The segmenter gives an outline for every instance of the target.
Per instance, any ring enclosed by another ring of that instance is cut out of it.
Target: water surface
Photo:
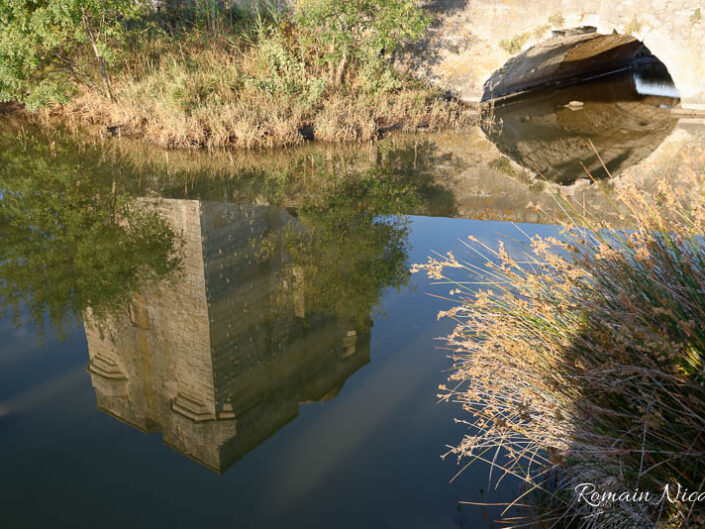
[[[435,527],[485,527],[498,516],[498,510],[459,502],[508,502],[518,495],[520,486],[508,479],[488,487],[488,466],[477,463],[450,482],[463,463],[440,457],[469,430],[452,419],[468,417],[456,405],[437,402],[437,387],[445,381],[452,363],[436,338],[450,331],[453,322],[435,318],[449,304],[441,298],[451,288],[408,273],[410,264],[424,261],[434,251],[465,256],[463,242],[469,234],[492,246],[502,237],[513,256],[522,257],[527,236],[557,232],[525,204],[552,204],[554,191],[567,191],[597,209],[605,206],[610,187],[591,186],[578,174],[582,167],[595,168],[596,158],[587,140],[605,148],[604,160],[616,177],[658,180],[663,171],[698,162],[690,153],[702,143],[702,132],[682,126],[660,107],[665,101],[637,94],[634,79],[622,77],[497,108],[494,121],[472,130],[432,136],[397,137],[375,145],[303,148],[286,153],[200,155],[159,151],[127,142],[104,144],[4,125],[0,132],[0,308],[0,457],[3,527]],[[563,107],[576,98],[585,101],[579,112]]]

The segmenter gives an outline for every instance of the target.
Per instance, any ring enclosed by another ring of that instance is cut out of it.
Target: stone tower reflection
[[[134,296],[124,314],[117,314],[107,330],[100,331],[87,313],[85,327],[90,357],[89,370],[99,409],[145,432],[162,432],[164,443],[220,473],[298,415],[299,403],[333,399],[349,376],[370,361],[370,322],[361,324],[328,314],[307,312],[303,270],[291,263],[284,245],[286,234],[304,227],[285,207],[225,204],[185,200],[161,200],[151,203],[183,238],[183,274]]]

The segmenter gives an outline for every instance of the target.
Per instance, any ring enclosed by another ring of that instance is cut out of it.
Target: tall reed
[[[481,267],[472,259],[460,260],[450,253],[413,268],[451,286],[455,307],[438,315],[455,318],[457,327],[445,340],[455,361],[455,370],[441,392],[443,398],[460,403],[469,414],[470,433],[448,454],[488,462],[496,479],[511,475],[526,483],[526,490],[513,505],[525,504],[530,497],[542,496],[544,508],[520,519],[506,512],[505,522],[512,527],[543,523],[547,527],[641,528],[654,527],[700,527],[705,520],[705,502],[637,502],[614,499],[594,508],[575,489],[581,483],[594,483],[597,492],[639,490],[660,493],[665,485],[701,490],[705,484],[705,395],[703,359],[705,348],[705,173],[691,170],[682,176],[679,186],[661,185],[655,193],[644,193],[632,186],[618,186],[614,204],[619,213],[615,222],[604,221],[566,201],[561,202],[568,216],[556,237],[527,236],[526,259],[513,259],[501,243],[494,249],[470,236],[469,253],[487,263]],[[477,280],[468,283],[467,273]]]

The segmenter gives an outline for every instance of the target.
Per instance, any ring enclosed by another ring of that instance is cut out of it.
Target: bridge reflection
[[[309,228],[287,208],[166,199],[150,202],[183,238],[181,276],[152,286],[135,295],[122,314],[114,315],[108,325],[98,325],[88,312],[84,322],[90,357],[89,370],[99,409],[142,431],[162,433],[165,444],[220,473],[297,416],[300,403],[333,399],[349,377],[370,361],[370,305],[352,311],[338,310],[310,296],[315,292],[306,262],[292,255],[292,241],[299,241]]]

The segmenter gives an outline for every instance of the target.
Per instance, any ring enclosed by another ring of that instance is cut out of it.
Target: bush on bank
[[[4,29],[0,37],[0,102],[22,102],[28,110],[56,113],[76,124],[89,124],[109,134],[136,135],[166,147],[215,147],[229,145],[252,147],[293,145],[312,138],[329,141],[368,140],[389,129],[415,130],[447,127],[463,120],[463,108],[400,70],[400,49],[422,38],[432,19],[416,0],[299,0],[290,4],[257,2],[245,8],[239,3],[217,0],[154,3],[129,0],[77,1],[0,1],[0,19]]]

